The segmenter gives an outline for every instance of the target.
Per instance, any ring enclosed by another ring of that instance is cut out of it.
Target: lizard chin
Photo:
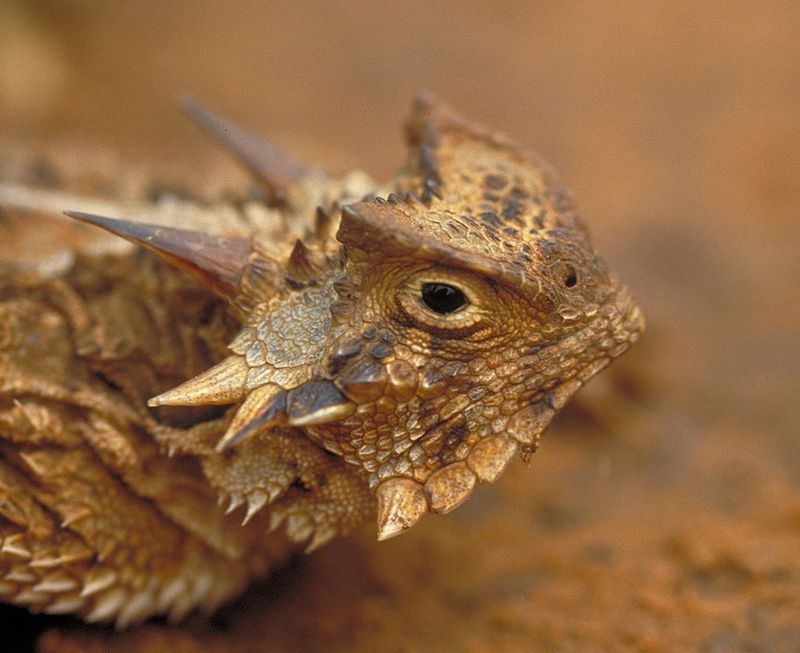
[[[474,446],[465,460],[449,464],[431,474],[423,484],[406,477],[396,477],[385,480],[376,489],[378,504],[377,520],[378,540],[382,541],[398,535],[412,526],[429,511],[441,514],[449,513],[467,500],[478,482],[494,482],[502,473],[519,448],[518,441],[505,435],[493,435],[482,439]]]

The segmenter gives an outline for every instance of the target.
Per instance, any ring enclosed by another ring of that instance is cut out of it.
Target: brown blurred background
[[[370,531],[297,562],[209,623],[198,620],[177,631],[154,625],[123,636],[113,645],[138,650],[183,646],[185,650],[287,650],[800,651],[800,138],[800,4],[792,2],[405,2],[104,2],[89,0],[4,0],[0,5],[0,143],[105,149],[131,165],[205,165],[239,175],[174,109],[176,93],[187,91],[307,160],[339,173],[356,166],[385,179],[404,158],[400,126],[414,90],[428,88],[473,118],[504,131],[550,160],[574,190],[606,258],[633,287],[649,320],[647,336],[555,422],[529,469],[518,463],[495,485],[478,490],[469,504],[447,518],[426,520],[402,538],[377,546]],[[44,650],[102,650],[111,634],[67,623],[50,630],[39,643]]]

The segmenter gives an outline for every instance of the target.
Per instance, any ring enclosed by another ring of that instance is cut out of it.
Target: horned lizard
[[[223,141],[264,184],[264,207],[273,224],[255,232],[216,234],[80,213],[69,214],[149,249],[182,271],[142,252],[112,257],[79,257],[66,272],[48,277],[6,266],[0,281],[0,598],[39,613],[73,613],[90,622],[113,621],[120,628],[161,613],[176,621],[195,608],[212,610],[284,557],[291,543],[305,543],[310,551],[377,515],[378,540],[398,535],[429,512],[448,513],[469,498],[477,483],[494,482],[516,454],[526,462],[537,447],[541,433],[571,395],[637,339],[644,324],[639,309],[593,250],[586,227],[546,163],[426,95],[418,96],[407,126],[409,161],[391,182],[381,188],[357,175],[336,180],[305,166],[190,100],[187,111],[208,131]]]

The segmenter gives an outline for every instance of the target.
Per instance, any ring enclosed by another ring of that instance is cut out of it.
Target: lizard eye
[[[442,314],[447,314],[452,313],[458,310],[469,302],[462,291],[455,287],[450,285],[438,283],[426,283],[422,286],[421,293],[421,297],[422,301],[428,308],[437,313]]]

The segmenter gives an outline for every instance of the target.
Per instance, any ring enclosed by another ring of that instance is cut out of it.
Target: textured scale
[[[72,212],[70,216],[101,227],[156,253],[181,271],[142,256],[78,260],[71,271],[55,279],[6,269],[0,282],[0,598],[43,613],[75,613],[88,621],[113,621],[120,628],[160,613],[179,619],[197,607],[210,611],[287,554],[287,540],[314,549],[374,518],[380,540],[402,533],[429,512],[448,513],[466,501],[480,483],[494,482],[517,455],[527,462],[549,421],[575,391],[638,338],[644,322],[630,295],[595,254],[586,229],[571,200],[545,164],[504,138],[469,122],[429,96],[418,97],[407,126],[409,162],[386,187],[364,188],[363,175],[333,181],[189,101],[186,108],[202,127],[224,141],[266,187],[268,208],[280,225],[267,232],[218,235]],[[223,299],[202,292],[191,275]]]

